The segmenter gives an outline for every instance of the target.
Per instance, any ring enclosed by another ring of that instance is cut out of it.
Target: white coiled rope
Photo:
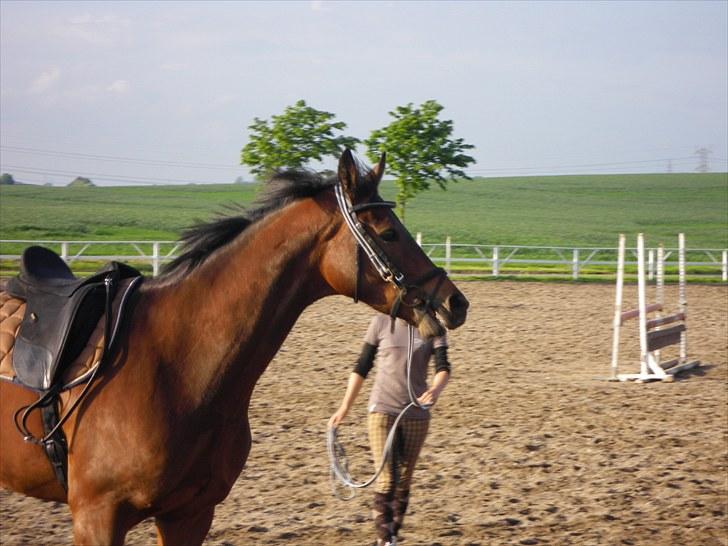
[[[399,414],[395,420],[387,436],[380,464],[371,478],[362,482],[355,482],[349,473],[347,460],[344,448],[337,439],[336,427],[329,428],[327,432],[327,450],[330,462],[332,489],[334,495],[343,500],[349,500],[354,497],[356,489],[368,487],[378,478],[392,454],[392,450],[397,429],[400,421],[408,410],[414,406],[429,411],[432,404],[419,404],[411,385],[411,366],[414,343],[414,328],[409,324],[408,329],[408,342],[406,371],[407,385],[410,402]],[[345,487],[351,488],[350,495],[345,496],[340,495],[336,486],[336,479]]]

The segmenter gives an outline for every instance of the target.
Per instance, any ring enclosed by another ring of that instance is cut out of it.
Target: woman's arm
[[[361,350],[359,358],[349,378],[346,392],[339,408],[329,420],[328,425],[329,428],[335,428],[343,421],[358,395],[364,380],[373,367],[375,358],[378,348],[378,344],[376,344],[376,320],[373,319],[370,324],[366,339],[372,339],[372,343],[365,341]]]
[[[355,372],[352,372],[349,377],[346,392],[339,408],[332,416],[329,420],[328,425],[329,428],[334,428],[339,426],[339,425],[345,418],[357,397],[364,381],[364,377]]]
[[[448,348],[446,338],[436,338],[441,342],[434,348],[435,374],[432,384],[429,389],[418,398],[418,402],[423,405],[434,405],[442,392],[448,384],[450,377],[450,371],[451,367],[448,358]]]

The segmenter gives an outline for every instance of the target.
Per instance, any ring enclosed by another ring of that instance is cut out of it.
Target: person
[[[389,316],[379,313],[371,319],[359,358],[349,378],[345,394],[339,408],[329,419],[328,426],[335,429],[345,419],[376,359],[377,371],[369,400],[368,413],[368,425],[369,441],[376,469],[381,465],[386,438],[396,418],[411,402],[407,383],[408,323],[400,319],[393,321]],[[412,405],[402,418],[398,427],[391,459],[374,483],[373,517],[377,536],[376,546],[395,545],[408,506],[413,472],[427,433],[431,415],[429,410]],[[410,379],[417,401],[422,405],[434,405],[450,380],[450,372],[447,351],[448,345],[446,335],[423,341],[415,330]],[[435,373],[431,386],[427,386],[427,366],[434,353]]]

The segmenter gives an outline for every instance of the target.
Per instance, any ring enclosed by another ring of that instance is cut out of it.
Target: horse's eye
[[[380,233],[379,232],[379,237],[386,242],[392,242],[396,241],[398,237],[397,232],[393,229],[387,229]]]

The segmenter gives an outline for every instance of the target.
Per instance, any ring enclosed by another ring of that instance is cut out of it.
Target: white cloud
[[[128,92],[130,88],[130,83],[126,80],[116,80],[105,89],[114,94],[120,94],[118,95],[124,94]]]
[[[59,79],[61,72],[59,67],[53,67],[41,73],[31,84],[29,91],[34,94],[40,94],[44,93],[54,86]]]

